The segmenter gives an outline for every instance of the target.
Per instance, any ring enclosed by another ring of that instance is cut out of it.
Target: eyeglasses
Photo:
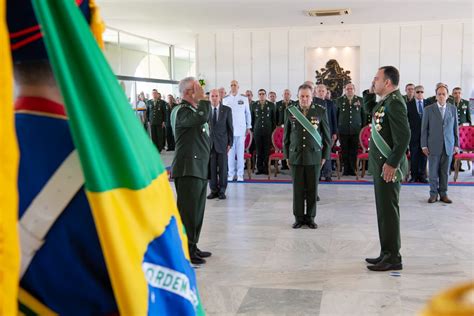
[[[257,93],[260,95],[265,95],[265,93]]]
[[[424,91],[416,91],[416,93],[424,93]]]

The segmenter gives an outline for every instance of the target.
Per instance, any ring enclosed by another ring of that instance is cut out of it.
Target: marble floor
[[[402,187],[400,202],[401,212],[402,253],[404,268],[398,277],[386,272],[371,272],[366,269],[365,257],[378,255],[379,249],[373,190],[372,185],[321,183],[319,193],[322,201],[318,203],[316,221],[320,227],[316,230],[304,229],[292,230],[292,189],[289,183],[229,183],[226,200],[208,200],[200,243],[200,249],[212,251],[213,255],[206,264],[196,268],[198,283],[203,304],[208,315],[416,315],[429,298],[441,290],[474,278],[474,186],[450,186],[449,195],[455,202],[450,205],[439,203],[427,204],[428,185],[406,185]],[[461,176],[467,181],[471,180],[470,171]],[[164,154],[165,163],[172,157]]]

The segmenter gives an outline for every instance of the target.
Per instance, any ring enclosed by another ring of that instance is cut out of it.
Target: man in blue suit
[[[452,203],[447,194],[448,176],[450,163],[453,153],[458,151],[458,126],[457,111],[455,106],[447,102],[449,94],[447,86],[442,85],[436,88],[436,98],[437,102],[425,108],[424,114],[422,120],[421,146],[424,154],[428,156],[429,166],[430,197],[427,203],[433,203],[437,201],[439,196],[441,201],[445,203]]]

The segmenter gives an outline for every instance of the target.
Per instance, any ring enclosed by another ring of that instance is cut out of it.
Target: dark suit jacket
[[[326,108],[326,112],[328,116],[328,119],[330,131],[331,136],[335,134],[337,134],[337,121],[336,108],[333,101],[331,100],[322,99],[315,97],[313,99],[313,103],[322,105]]]
[[[220,104],[218,112],[218,116],[216,125],[214,127],[212,118],[213,116],[214,107],[211,107],[209,118],[210,134],[211,149],[214,148],[217,153],[227,153],[227,146],[233,146],[233,130],[232,111],[230,107]]]
[[[407,103],[407,114],[411,132],[411,136],[410,143],[411,145],[415,145],[420,144],[422,118],[420,116],[418,112],[418,100],[413,99]],[[425,109],[428,105],[426,98],[423,101],[423,106]]]

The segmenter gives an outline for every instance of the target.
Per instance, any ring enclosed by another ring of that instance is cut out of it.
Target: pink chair
[[[464,160],[474,162],[474,126],[459,126],[459,148],[464,152],[455,154],[453,158],[454,160],[455,171],[454,178],[454,182],[458,181],[457,180],[460,167],[462,161]]]
[[[246,136],[244,146],[245,150],[244,154],[244,158],[246,162],[246,167],[249,180],[250,178],[251,180],[251,175],[253,170],[251,170],[252,160],[252,153],[249,152],[249,149],[252,143],[253,137],[253,133],[250,131],[249,130],[246,134]]]
[[[357,154],[356,167],[356,179],[359,180],[359,162],[361,162],[362,166],[362,173],[361,177],[363,178],[365,176],[366,162],[369,158],[369,154],[368,151],[371,133],[371,128],[370,124],[362,128],[359,134],[359,144],[362,149],[362,153]]]
[[[268,165],[268,179],[270,179],[271,169],[271,167],[272,161],[275,165],[275,177],[277,176],[278,172],[278,161],[286,159],[285,158],[283,152],[283,144],[284,128],[280,127],[276,127],[272,134],[272,141],[274,149],[274,153],[269,154]]]

